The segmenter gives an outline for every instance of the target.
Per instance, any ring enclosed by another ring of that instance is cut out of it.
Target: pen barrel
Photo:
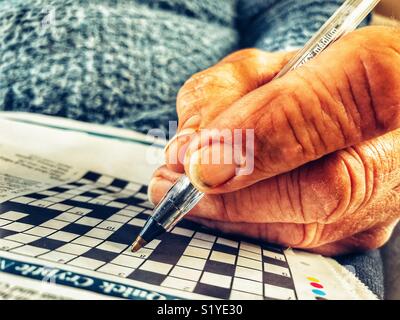
[[[191,183],[187,176],[183,175],[171,188],[166,194],[155,209],[152,217],[156,221],[167,231],[171,230],[179,220],[193,208],[200,200],[205,195],[201,191],[197,190]]]
[[[276,78],[279,78],[283,76],[287,73],[303,65],[318,55],[334,42],[344,35],[354,30],[361,23],[380,1],[381,0],[347,0],[306,44],[303,49],[299,51],[297,55],[291,59],[287,65],[279,72]]]

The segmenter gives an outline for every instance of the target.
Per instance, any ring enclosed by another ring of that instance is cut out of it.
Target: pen
[[[374,8],[378,4],[380,0],[347,0],[343,4],[298,53],[277,75],[274,79],[279,78],[291,71],[301,66],[317,56],[338,39],[349,32],[353,31],[365,18]],[[132,245],[132,251],[135,252],[148,243],[163,233],[171,230],[200,200],[205,195],[193,186],[187,176],[183,175],[171,188],[156,207],[152,215],[147,221],[140,233]]]

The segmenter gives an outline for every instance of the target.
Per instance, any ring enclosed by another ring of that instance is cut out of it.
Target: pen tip
[[[148,243],[144,240],[144,239],[139,236],[138,236],[132,245],[131,250],[132,252],[136,252],[140,249],[145,245]]]

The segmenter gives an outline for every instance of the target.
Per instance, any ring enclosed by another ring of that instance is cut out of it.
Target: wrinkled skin
[[[270,82],[294,53],[269,53],[253,49],[242,50],[230,55],[214,66],[193,76],[180,90],[177,101],[177,108],[179,119],[178,137],[171,142],[166,150],[167,165],[156,171],[150,185],[150,198],[156,204],[184,170],[196,187],[208,194],[187,217],[200,223],[226,232],[244,235],[292,247],[305,249],[327,255],[333,255],[378,248],[388,240],[400,216],[400,30],[386,27],[367,27],[347,35],[309,63],[277,80]],[[252,127],[255,131],[255,168],[251,175],[234,176],[234,165],[200,165],[197,161],[209,156],[207,149],[202,148],[213,136],[198,138],[198,130],[204,128],[231,129]],[[173,164],[177,152],[181,161]]]

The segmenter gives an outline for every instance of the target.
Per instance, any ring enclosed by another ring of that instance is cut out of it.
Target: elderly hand
[[[196,187],[207,194],[188,216],[195,221],[224,232],[244,235],[287,246],[304,249],[328,255],[332,255],[380,247],[387,241],[400,216],[400,124],[400,30],[386,27],[367,27],[347,35],[309,63],[277,80],[270,82],[294,53],[268,53],[253,49],[239,51],[227,57],[216,65],[195,75],[185,83],[178,95],[177,106],[179,121],[178,135],[166,149],[167,165],[156,171],[150,185],[150,199],[156,204],[184,170]],[[238,175],[236,169],[248,161],[247,156],[241,162],[214,164],[209,161],[213,151],[225,147],[223,140],[216,141],[213,132],[200,135],[199,129],[227,129],[231,132],[237,129],[254,129],[254,170],[249,175]]]

